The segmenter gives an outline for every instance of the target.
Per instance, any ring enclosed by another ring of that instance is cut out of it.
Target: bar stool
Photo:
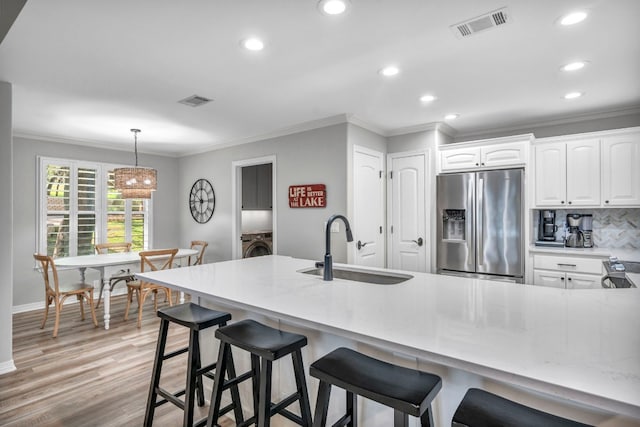
[[[221,414],[219,408],[223,385],[220,378],[226,367],[233,359],[231,351],[231,345],[251,353],[251,370],[235,379],[229,378],[228,382],[236,384],[247,379],[252,378],[254,415],[246,421],[236,418],[237,427],[255,424],[259,427],[268,427],[272,416],[279,414],[301,426],[311,427],[311,413],[302,359],[301,348],[307,345],[307,340],[305,336],[279,330],[248,319],[218,329],[215,334],[221,343],[217,362],[218,366],[215,377],[207,426],[213,427]],[[272,375],[272,362],[290,354],[292,355],[294,374],[297,388],[296,392],[277,403],[271,402]],[[286,409],[290,405],[298,400],[300,407],[301,417]]]
[[[228,313],[211,310],[190,302],[179,305],[158,310],[157,314],[161,319],[152,376],[146,408],[144,426],[152,426],[155,408],[167,402],[173,403],[184,411],[183,426],[192,427],[194,415],[194,398],[197,390],[198,406],[205,406],[202,375],[214,380],[214,370],[216,370],[216,362],[201,368],[199,332],[213,326],[225,326],[227,321],[231,320],[231,315]],[[173,393],[159,386],[163,361],[188,352],[186,389]],[[189,346],[165,354],[167,335],[170,323],[181,325],[190,329]],[[223,414],[233,409],[237,415],[242,413],[238,389],[236,385],[232,390],[233,403],[224,409]],[[232,363],[227,366],[228,376],[235,376],[235,371]],[[195,424],[199,426],[206,424],[206,417]],[[184,401],[178,398],[184,394]],[[158,401],[158,394],[162,399]]]
[[[487,427],[499,425],[503,427],[536,427],[540,426],[551,427],[592,427],[592,426],[563,418],[528,407],[480,389],[472,388],[468,390],[453,416],[452,427]]]
[[[357,426],[357,396],[359,395],[394,409],[394,427],[408,427],[408,415],[419,417],[422,426],[434,426],[431,403],[441,388],[442,382],[439,376],[391,364],[365,355],[347,348],[338,348],[310,365],[310,374],[320,380],[318,395],[314,417],[314,427],[325,427],[332,384],[346,390],[346,399],[347,413],[333,426]]]

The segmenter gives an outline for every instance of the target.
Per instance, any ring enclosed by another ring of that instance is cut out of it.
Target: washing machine
[[[270,255],[272,254],[272,232],[260,232],[258,233],[246,233],[241,235],[243,258],[255,257],[259,256]]]

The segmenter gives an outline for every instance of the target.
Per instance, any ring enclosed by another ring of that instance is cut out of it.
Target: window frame
[[[77,229],[79,214],[89,212],[78,210],[78,170],[83,168],[95,170],[95,208],[93,212],[95,216],[95,243],[106,243],[108,231],[108,175],[109,171],[126,165],[72,159],[38,156],[37,166],[37,213],[36,253],[47,253],[47,220],[48,212],[47,195],[47,166],[52,165],[70,168],[69,199],[69,256],[77,256],[78,246],[78,234]],[[132,241],[132,220],[135,214],[142,213],[145,217],[145,229],[143,245],[143,250],[153,247],[153,195],[152,199],[144,200],[144,209],[140,211],[132,211],[132,199],[124,199],[125,203],[124,213],[125,217],[125,241]]]

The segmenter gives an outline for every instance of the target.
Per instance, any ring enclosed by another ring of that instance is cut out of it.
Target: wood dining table
[[[100,280],[104,287],[104,326],[105,330],[109,330],[110,318],[110,300],[111,290],[108,282],[108,278],[105,282],[105,269],[110,267],[140,263],[140,257],[138,252],[124,252],[120,253],[97,254],[58,258],[54,261],[57,267],[72,268],[77,268],[80,272],[82,282],[84,283],[86,270],[88,268],[96,270],[100,273]],[[174,258],[178,260],[199,254],[197,249],[180,248]]]

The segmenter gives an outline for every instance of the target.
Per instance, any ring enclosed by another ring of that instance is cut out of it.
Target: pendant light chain
[[[137,134],[142,131],[139,129],[131,129],[132,132],[134,132],[134,142],[135,160],[135,167],[138,167],[138,161],[137,142]]]

